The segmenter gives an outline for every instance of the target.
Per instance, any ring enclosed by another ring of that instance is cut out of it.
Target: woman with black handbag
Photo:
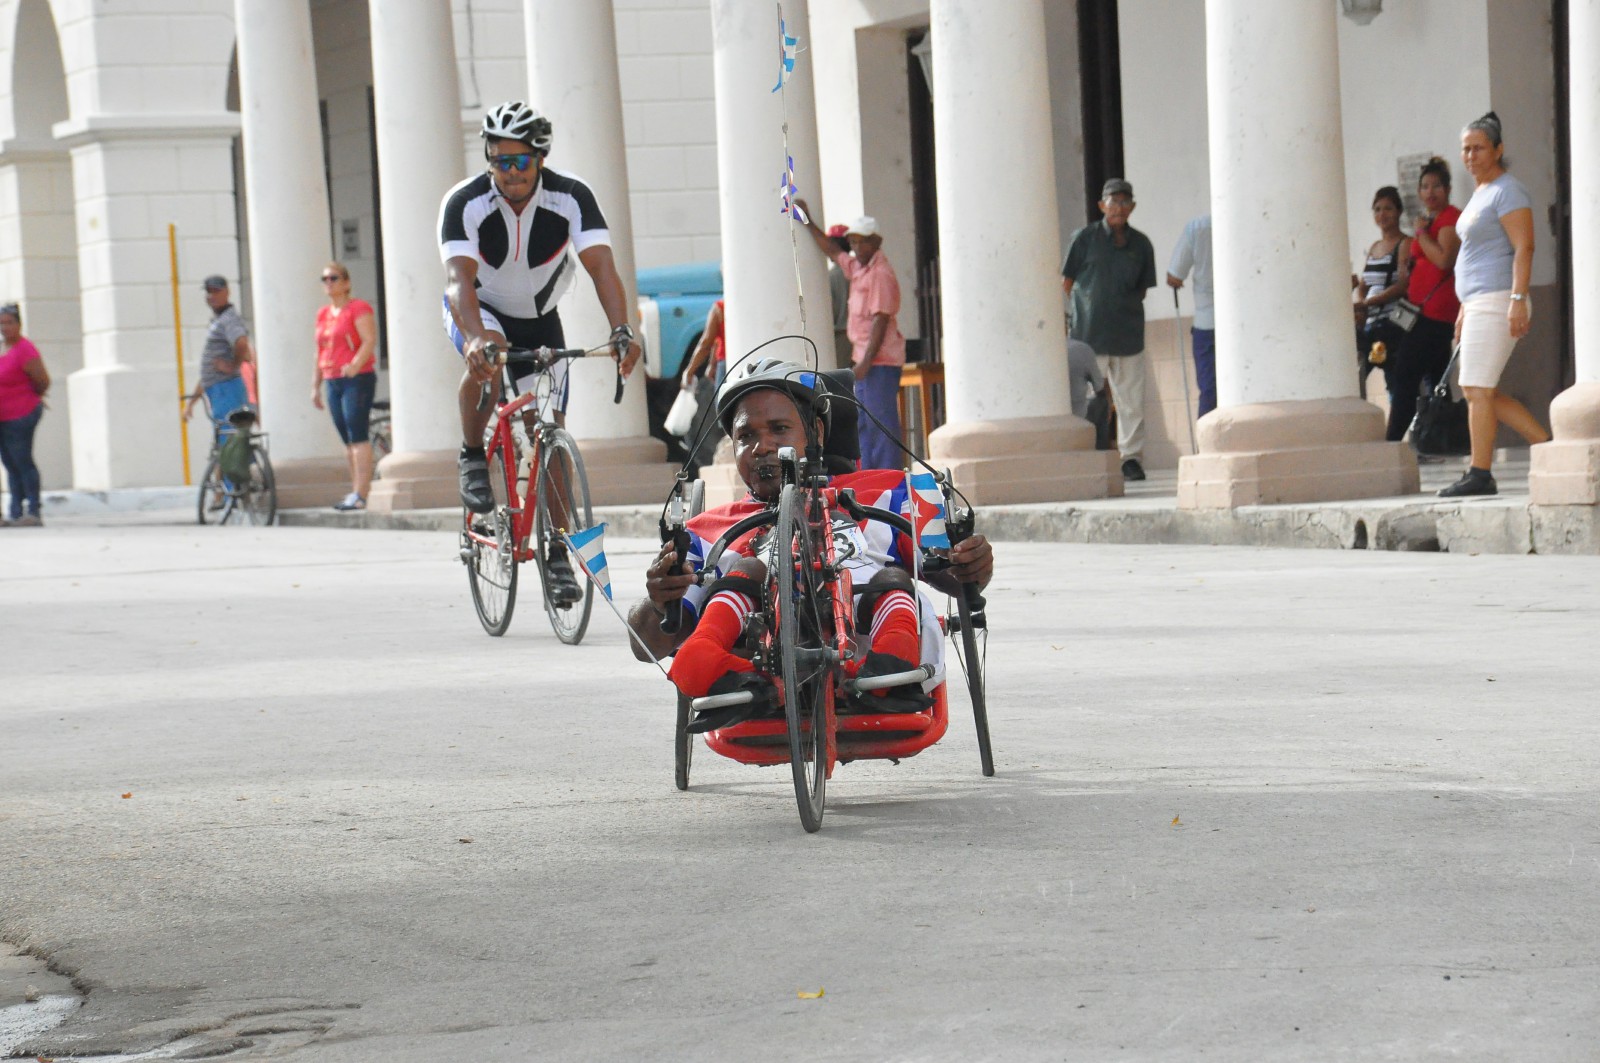
[[[1390,406],[1386,437],[1390,442],[1403,439],[1415,415],[1420,390],[1431,390],[1442,378],[1451,353],[1455,319],[1459,311],[1452,275],[1460,243],[1455,226],[1461,212],[1450,203],[1451,175],[1448,163],[1436,155],[1421,169],[1418,190],[1424,212],[1418,218],[1410,256],[1410,272],[1406,298],[1397,311],[1396,324],[1404,333],[1387,367]]]
[[[1532,311],[1528,293],[1534,245],[1533,203],[1527,188],[1507,171],[1499,118],[1491,111],[1462,130],[1462,162],[1477,184],[1474,193],[1457,223],[1462,242],[1456,265],[1456,288],[1461,304],[1455,329],[1460,361],[1459,383],[1468,401],[1472,464],[1460,480],[1439,492],[1440,497],[1497,495],[1497,485],[1490,471],[1497,427],[1504,422],[1534,444],[1549,440],[1550,434],[1520,402],[1496,389],[1516,342],[1529,331]]]
[[[1374,222],[1380,227],[1381,236],[1368,250],[1359,282],[1360,297],[1355,304],[1358,324],[1358,355],[1360,394],[1365,399],[1367,376],[1386,359],[1372,360],[1373,344],[1382,342],[1386,351],[1394,350],[1402,334],[1392,324],[1391,316],[1394,306],[1406,293],[1409,275],[1410,241],[1399,226],[1403,208],[1400,193],[1391,185],[1377,190],[1372,206]]]

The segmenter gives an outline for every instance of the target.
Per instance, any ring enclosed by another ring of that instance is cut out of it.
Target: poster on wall
[[[1418,193],[1418,185],[1422,169],[1433,156],[1432,151],[1403,155],[1397,158],[1397,186],[1403,199],[1402,226],[1408,230],[1414,230],[1416,221],[1422,212],[1422,205]]]

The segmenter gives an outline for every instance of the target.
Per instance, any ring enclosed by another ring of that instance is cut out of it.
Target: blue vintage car
[[[722,297],[723,289],[720,263],[713,261],[651,268],[636,271],[642,327],[646,340],[646,371],[653,378],[677,378],[700,337],[712,305]]]
[[[678,392],[678,379],[701,336],[712,305],[722,297],[722,278],[719,261],[650,268],[636,271],[644,346],[648,413],[651,434],[667,444],[669,460],[677,463],[690,458],[682,441],[667,434],[662,424]],[[708,462],[720,432],[712,432],[703,441],[692,465]]]

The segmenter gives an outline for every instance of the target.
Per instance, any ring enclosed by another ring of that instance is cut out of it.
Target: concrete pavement
[[[478,629],[449,533],[161,526],[148,517],[118,526],[87,517],[0,532],[0,597],[9,666],[0,685],[0,937],[45,959],[87,995],[63,1024],[10,1047],[31,1056],[150,1051],[161,1046],[295,1060],[748,1059],[777,1052],[820,1060],[1593,1059],[1600,1054],[1600,835],[1593,826],[1600,726],[1593,706],[1600,561],[1594,559],[1009,543],[991,593],[990,702],[999,775],[981,779],[970,725],[958,710],[946,741],[904,764],[851,764],[836,774],[821,834],[800,831],[786,774],[722,762],[700,748],[689,793],[672,788],[670,692],[659,675],[630,659],[615,620],[598,611],[582,647],[558,646],[527,587],[509,635],[493,641]],[[648,543],[609,544],[620,595],[637,586]],[[0,963],[0,1009],[21,1003],[18,980]]]

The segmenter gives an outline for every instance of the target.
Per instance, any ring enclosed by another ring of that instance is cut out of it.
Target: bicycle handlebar
[[[526,358],[534,362],[540,370],[549,370],[559,361],[579,359],[589,357],[612,357],[616,364],[616,381],[613,399],[613,404],[620,404],[624,394],[625,380],[622,374],[620,356],[610,344],[593,349],[540,347],[536,348],[502,347],[494,343],[484,345],[483,352],[490,364],[498,368],[503,367],[513,358]],[[493,402],[490,384],[485,382],[477,409],[481,411],[487,410]]]

